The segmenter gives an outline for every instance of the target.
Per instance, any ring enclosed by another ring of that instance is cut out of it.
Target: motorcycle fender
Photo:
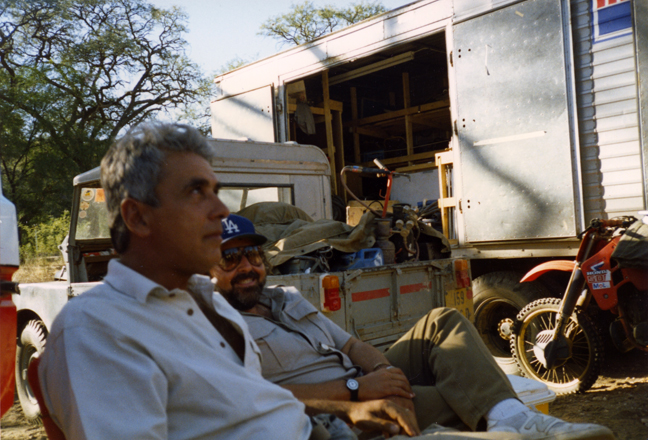
[[[556,270],[568,272],[572,272],[576,266],[576,262],[573,260],[555,260],[543,263],[535,267],[530,271],[522,278],[520,282],[528,282],[533,281],[542,275],[548,272]]]

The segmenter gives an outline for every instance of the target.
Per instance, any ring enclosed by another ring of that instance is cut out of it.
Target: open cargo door
[[[212,136],[218,139],[234,139],[238,140],[245,139],[263,142],[275,142],[275,131],[273,113],[273,88],[271,84],[260,88],[233,95],[226,95],[216,100],[211,102]]]
[[[570,93],[571,63],[566,63],[570,53],[565,47],[564,18],[560,0],[528,0],[454,25],[452,61],[456,78],[456,132],[459,144],[462,189],[461,206],[464,217],[466,242],[476,242],[538,238],[570,237],[576,234],[577,219],[575,185],[579,181],[577,152],[572,153],[572,145],[578,145],[570,126]]]

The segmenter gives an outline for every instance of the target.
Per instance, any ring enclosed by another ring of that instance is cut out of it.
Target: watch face
[[[357,390],[359,387],[359,383],[354,379],[348,379],[346,385],[349,390]]]

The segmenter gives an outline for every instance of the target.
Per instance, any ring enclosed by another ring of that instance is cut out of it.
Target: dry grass
[[[19,269],[13,276],[13,281],[21,283],[29,283],[53,281],[55,273],[64,265],[62,257],[42,257],[38,258],[33,258],[22,263]]]

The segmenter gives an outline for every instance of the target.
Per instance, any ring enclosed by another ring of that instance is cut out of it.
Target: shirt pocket
[[[322,316],[314,306],[305,299],[301,299],[297,302],[292,304],[284,310],[285,315],[292,321],[295,326],[305,333],[318,344],[334,348],[336,347],[335,342],[333,338],[327,329],[325,323],[326,318]]]
[[[290,335],[276,325],[263,319],[249,324],[250,330],[261,353],[262,361],[261,363],[263,376],[271,381],[273,377],[281,375],[293,369],[295,362],[295,353],[291,350]]]

